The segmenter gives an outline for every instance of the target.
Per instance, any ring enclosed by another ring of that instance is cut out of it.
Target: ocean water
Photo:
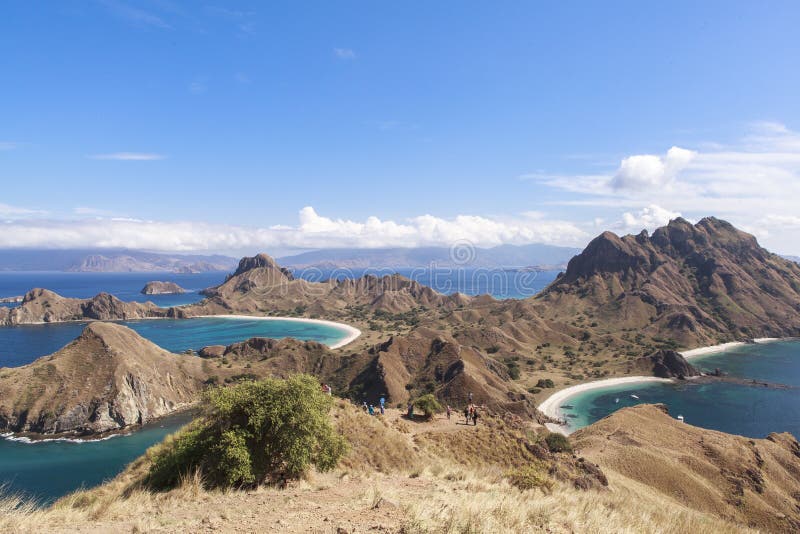
[[[140,302],[151,301],[162,307],[179,306],[199,301],[203,298],[199,291],[208,287],[217,285],[224,281],[226,272],[210,272],[191,274],[179,274],[168,272],[130,273],[74,273],[52,272],[0,272],[0,298],[21,296],[31,289],[39,287],[51,290],[65,297],[78,298],[90,298],[102,291],[108,292],[125,301],[135,301]],[[154,280],[175,282],[188,292],[177,295],[144,295],[139,293],[146,283]],[[8,307],[15,304],[1,304]]]
[[[683,415],[687,423],[706,428],[760,439],[772,432],[789,432],[800,438],[800,341],[793,340],[737,347],[725,352],[692,359],[691,364],[709,371],[719,368],[731,376],[787,385],[789,389],[778,389],[721,382],[695,383],[688,381],[673,383],[646,383],[618,386],[585,392],[569,398],[562,403],[561,411],[566,415],[570,428],[577,429],[592,423],[623,407],[644,403],[663,403],[667,405],[672,416]]]
[[[31,443],[0,439],[0,481],[6,494],[20,494],[44,504],[73,491],[83,488],[90,488],[116,476],[129,463],[142,455],[147,448],[163,440],[165,436],[175,431],[192,419],[190,414],[181,414],[165,418],[129,435],[116,436],[106,440],[86,442],[58,441],[47,441]]]
[[[467,268],[404,268],[399,269],[347,269],[325,270],[313,269],[295,270],[295,276],[311,281],[318,281],[330,279],[356,278],[368,274],[378,276],[389,275],[395,272],[445,294],[451,294],[457,292],[468,295],[488,294],[498,299],[523,299],[537,294],[556,278],[560,271],[533,271]]]
[[[123,321],[118,322],[131,328],[147,339],[167,350],[178,353],[190,349],[195,351],[207,345],[225,345],[255,337],[285,338],[290,337],[302,340],[311,340],[331,345],[345,338],[348,334],[342,329],[324,324],[279,320],[266,320],[219,317],[200,317],[188,319],[158,319]],[[55,352],[80,335],[86,324],[82,322],[34,325],[23,325],[11,327],[0,327],[0,367],[15,367],[27,364],[39,357]]]

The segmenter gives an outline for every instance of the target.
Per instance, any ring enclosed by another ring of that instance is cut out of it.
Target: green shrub
[[[436,413],[441,411],[442,407],[433,394],[427,394],[420,397],[414,402],[414,406],[422,412],[426,419],[431,419]]]
[[[536,387],[541,388],[551,388],[555,387],[554,382],[550,379],[539,379],[537,382]]]
[[[562,434],[556,433],[550,433],[545,437],[545,441],[550,452],[572,452],[572,448],[570,443],[567,437]]]
[[[519,365],[515,362],[511,362],[506,364],[509,375],[511,379],[516,380],[520,378],[520,370]]]
[[[522,490],[541,489],[544,493],[549,493],[553,486],[553,482],[548,476],[545,470],[541,465],[535,464],[530,464],[523,467],[507,472],[506,477],[512,485]]]
[[[296,375],[286,380],[271,379],[255,382],[244,382],[231,387],[210,390],[205,394],[204,411],[200,418],[168,440],[151,454],[152,463],[146,482],[151,488],[160,489],[175,487],[184,476],[199,471],[208,487],[245,487],[300,477],[312,464],[321,471],[332,469],[347,450],[347,442],[335,432],[327,415],[333,403],[331,397],[322,393],[318,380],[308,375]]]

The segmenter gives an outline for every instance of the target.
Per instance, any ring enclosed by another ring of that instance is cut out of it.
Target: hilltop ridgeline
[[[0,430],[44,434],[65,434],[88,435],[117,430],[133,425],[140,425],[190,405],[202,387],[202,361],[198,357],[171,354],[125,327],[111,323],[95,322],[89,324],[78,338],[54,354],[40,358],[28,365],[16,368],[4,368],[0,374]]]
[[[776,255],[759,246],[754,237],[719,219],[708,217],[693,225],[679,217],[649,236],[647,232],[621,237],[606,231],[591,242],[583,252],[570,261],[566,272],[537,297],[553,311],[546,316],[556,316],[563,310],[590,312],[608,329],[630,328],[651,335],[665,337],[685,346],[696,346],[724,340],[760,337],[800,336],[800,265]]]
[[[647,486],[687,507],[757,529],[773,532],[795,532],[800,530],[800,443],[789,434],[771,434],[764,439],[752,439],[699,428],[671,418],[664,405],[641,405],[622,409],[603,419],[574,433],[571,438],[577,453],[602,466],[605,471],[613,471]]]

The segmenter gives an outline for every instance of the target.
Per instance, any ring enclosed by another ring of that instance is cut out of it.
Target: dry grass
[[[77,492],[61,499],[45,510],[12,496],[0,500],[0,532],[193,532],[214,529],[224,531],[336,532],[337,528],[360,531],[381,527],[384,531],[414,533],[530,532],[711,533],[743,532],[747,530],[702,511],[693,510],[646,485],[615,472],[607,472],[611,489],[582,491],[567,483],[553,481],[550,487],[521,490],[509,483],[507,473],[527,456],[516,440],[519,430],[499,421],[485,426],[501,453],[474,444],[475,440],[493,442],[473,427],[415,426],[410,433],[399,432],[392,420],[366,416],[350,406],[338,406],[334,413],[336,425],[352,442],[351,452],[337,471],[324,474],[313,473],[283,490],[262,487],[252,491],[206,491],[198,474],[187,478],[179,488],[160,494],[142,490],[138,483],[150,464],[146,454],[112,481],[96,489]],[[480,461],[479,454],[487,454],[486,461]]]

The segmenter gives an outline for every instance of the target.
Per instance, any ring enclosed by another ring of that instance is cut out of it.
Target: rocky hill
[[[186,406],[195,401],[205,375],[202,360],[198,357],[171,354],[123,326],[110,323],[94,322],[89,324],[78,338],[54,354],[40,358],[25,367],[0,369],[0,430],[44,434],[95,434],[142,424]]]
[[[12,308],[6,308],[0,307],[0,325],[11,325],[45,323],[84,320],[122,320],[169,316],[172,312],[159,308],[151,303],[124,302],[107,293],[101,293],[90,299],[67,298],[45,289],[38,288],[30,291],[24,296],[19,306]]]
[[[684,346],[694,346],[741,338],[797,336],[800,330],[800,266],[760,247],[754,237],[735,228],[726,222],[709,216],[694,225],[680,218],[657,230],[651,236],[646,233],[621,237],[607,231],[593,240],[582,253],[570,261],[566,272],[548,287],[537,299],[546,305],[544,316],[556,319],[569,315],[588,314],[606,330],[633,329],[646,335],[666,337]]]
[[[178,294],[182,294],[186,292],[184,288],[173,282],[155,281],[151,281],[146,284],[141,291],[142,294],[149,295]]]
[[[669,416],[665,407],[660,405],[642,405],[620,410],[608,417],[573,434],[572,439],[578,454],[655,490],[670,499],[690,508],[750,527],[772,532],[797,532],[800,528],[800,443],[789,434],[771,434],[765,439],[752,439],[699,428],[681,422]]]
[[[300,309],[305,313],[318,315],[326,313],[339,312],[349,307],[364,306],[370,309],[393,313],[405,312],[420,306],[453,308],[467,304],[471,299],[463,295],[443,295],[427,287],[399,275],[390,275],[379,277],[370,275],[355,279],[333,280],[314,282],[294,278],[289,270],[280,266],[265,253],[251,258],[243,258],[235,272],[221,285],[201,292],[209,299],[187,309],[187,313],[196,314],[229,313],[264,313]]]

